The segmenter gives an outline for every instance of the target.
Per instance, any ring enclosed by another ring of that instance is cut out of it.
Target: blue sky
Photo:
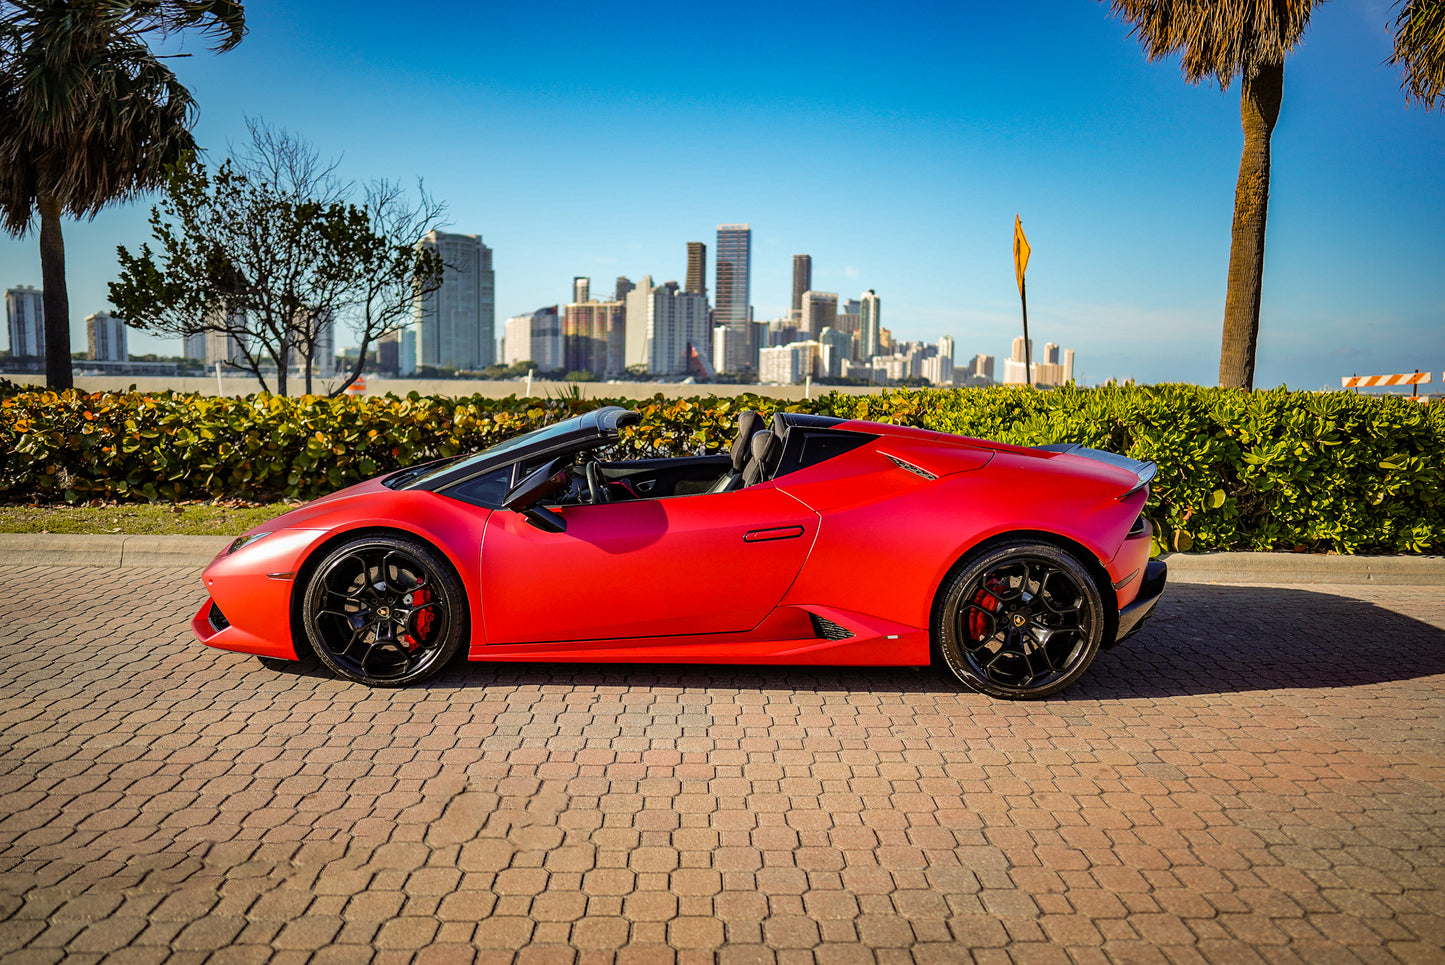
[[[450,230],[480,234],[495,251],[498,327],[507,316],[568,299],[572,275],[592,275],[594,291],[610,291],[616,275],[682,280],[686,241],[713,243],[717,223],[749,222],[753,229],[753,304],[760,320],[787,310],[792,253],[813,255],[814,287],[852,297],[875,288],[896,338],[955,337],[962,360],[977,352],[1004,356],[1021,325],[1009,243],[1017,212],[1034,249],[1029,274],[1030,335],[1077,349],[1077,372],[1090,383],[1110,377],[1216,383],[1233,196],[1241,142],[1238,91],[1184,84],[1175,63],[1148,64],[1125,26],[1094,2],[1031,3],[425,4],[297,2],[248,4],[250,35],[237,50],[171,61],[201,104],[196,136],[217,163],[254,115],[305,137],[354,179],[418,177],[449,206]],[[1276,129],[1257,385],[1338,386],[1340,375],[1433,369],[1437,387],[1445,366],[1445,113],[1406,106],[1388,57],[1390,3],[1341,0],[1323,6],[1286,68],[1284,106]],[[74,336],[83,348],[83,316],[104,307],[117,246],[146,241],[149,198],[65,227]],[[0,286],[41,283],[34,235],[0,241]],[[132,334],[132,351],[178,352],[178,343]]]

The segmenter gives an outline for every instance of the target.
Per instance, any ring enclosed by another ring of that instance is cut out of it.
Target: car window
[[[503,500],[512,486],[513,465],[508,465],[461,482],[444,490],[445,495],[470,503],[494,509],[501,508]]]

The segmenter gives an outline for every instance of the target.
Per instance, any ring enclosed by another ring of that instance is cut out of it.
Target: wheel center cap
[[[377,616],[384,618],[388,618],[390,615],[390,607],[384,606],[377,608]]]
[[[1012,618],[1012,622],[1017,627],[1023,627],[1027,622],[1025,617],[1020,614],[1015,614]]]

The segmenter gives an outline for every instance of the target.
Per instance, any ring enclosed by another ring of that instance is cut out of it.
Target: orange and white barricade
[[[1408,385],[1412,387],[1412,395],[1418,395],[1418,385],[1432,383],[1432,372],[1421,372],[1417,370],[1413,373],[1367,376],[1356,376],[1342,377],[1342,388],[1346,389],[1353,388],[1357,390],[1364,388],[1402,386]]]

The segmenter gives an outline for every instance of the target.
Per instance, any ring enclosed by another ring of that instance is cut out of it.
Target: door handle
[[[806,530],[800,525],[794,525],[756,530],[748,532],[744,537],[744,542],[757,542],[790,539],[802,536]]]

